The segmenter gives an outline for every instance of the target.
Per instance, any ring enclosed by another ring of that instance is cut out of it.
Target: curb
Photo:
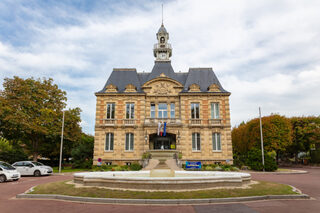
[[[278,175],[284,175],[299,174],[305,174],[309,173],[308,171],[300,170],[292,170],[292,172],[261,172],[247,171],[247,173],[252,174],[263,174]]]
[[[245,197],[223,198],[219,198],[197,199],[128,199],[106,198],[99,198],[81,197],[61,195],[39,194],[27,194],[23,193],[16,195],[16,198],[20,198],[43,199],[51,199],[67,201],[86,202],[100,203],[109,204],[190,204],[202,204],[219,203],[240,202],[249,201],[253,201],[283,199],[308,199],[310,198],[307,194],[293,195],[273,195],[257,196]]]

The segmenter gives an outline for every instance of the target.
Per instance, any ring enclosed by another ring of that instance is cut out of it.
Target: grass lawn
[[[61,168],[61,172],[63,173],[68,172],[77,172],[84,171],[88,171],[88,169],[84,169],[78,168],[74,169],[76,168],[67,167],[63,167],[65,168]],[[53,172],[55,173],[59,173],[59,167],[53,167]]]
[[[73,184],[67,184],[68,181],[61,182],[56,182],[38,185],[31,194],[57,194],[64,195],[85,197],[106,198],[114,198],[147,199],[187,199],[214,198],[237,197],[251,196],[272,195],[276,195],[299,194],[292,191],[291,187],[287,185],[269,182],[265,182],[261,181],[256,184],[252,184],[250,188],[242,189],[238,188],[232,189],[223,189],[221,188],[217,189],[196,191],[178,192],[153,192],[133,191],[113,190],[102,188],[93,187],[89,187],[75,188]]]
[[[279,168],[275,171],[278,172],[292,172],[292,170],[291,169]]]

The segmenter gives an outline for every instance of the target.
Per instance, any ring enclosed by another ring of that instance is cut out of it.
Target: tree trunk
[[[37,161],[38,153],[37,152],[33,152],[33,161]]]
[[[37,161],[38,153],[38,141],[37,140],[33,140],[33,161]]]

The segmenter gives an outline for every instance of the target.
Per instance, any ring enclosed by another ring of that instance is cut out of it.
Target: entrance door
[[[154,142],[154,149],[170,149],[170,142],[168,138],[157,138]]]

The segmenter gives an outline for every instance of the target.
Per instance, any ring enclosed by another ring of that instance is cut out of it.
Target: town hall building
[[[138,72],[133,68],[120,68],[114,69],[102,90],[96,93],[96,109],[94,151],[94,165],[98,164],[98,159],[104,164],[117,164],[121,165],[140,162],[144,153],[155,153],[164,152],[175,153],[180,156],[183,162],[188,161],[192,162],[199,161],[203,163],[232,163],[232,148],[229,100],[230,93],[224,89],[211,68],[190,68],[188,72],[175,72],[171,64],[172,48],[169,42],[169,34],[162,23],[157,35],[157,42],[154,46],[153,51],[155,62],[151,72]]]

